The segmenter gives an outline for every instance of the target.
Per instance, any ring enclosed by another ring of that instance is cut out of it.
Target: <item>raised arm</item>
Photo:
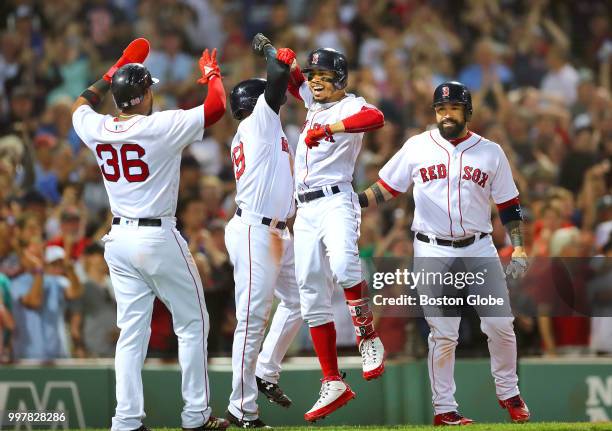
[[[208,92],[204,104],[205,127],[210,127],[220,119],[224,115],[226,108],[226,96],[219,67],[216,59],[217,51],[215,47],[210,54],[207,48],[203,53],[199,61],[199,66],[202,76],[197,82],[204,85],[208,83]]]
[[[265,100],[272,109],[277,113],[279,112],[281,107],[285,100],[290,71],[289,65],[277,59],[277,50],[271,43],[269,39],[259,32],[253,39],[253,47],[254,51],[265,58],[267,63],[267,68],[266,87],[264,93]]]
[[[149,51],[149,42],[143,38],[138,38],[131,42],[126,48],[118,61],[105,73],[101,79],[97,81],[85,90],[73,103],[71,113],[74,113],[81,105],[88,105],[95,109],[100,103],[110,88],[112,77],[117,70],[124,65],[130,63],[142,63],[147,58]]]

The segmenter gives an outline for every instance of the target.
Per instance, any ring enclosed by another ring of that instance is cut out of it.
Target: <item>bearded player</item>
[[[412,228],[415,234],[414,248],[415,272],[422,269],[428,273],[444,273],[450,270],[455,261],[461,261],[469,272],[481,272],[486,274],[484,286],[471,285],[465,288],[465,295],[473,294],[490,295],[503,302],[499,308],[474,306],[481,319],[481,329],[487,336],[496,393],[500,406],[508,411],[512,422],[525,422],[529,420],[530,413],[519,392],[516,368],[517,349],[509,300],[504,273],[491,237],[490,198],[496,203],[501,220],[508,232],[514,249],[507,272],[519,277],[526,268],[526,259],[521,232],[521,211],[518,193],[507,158],[499,145],[469,130],[467,126],[472,114],[471,96],[467,88],[459,82],[445,82],[434,90],[433,103],[438,128],[411,137],[380,171],[380,180],[358,196],[361,207],[374,206],[405,192],[414,184],[415,213]],[[422,307],[430,329],[428,363],[434,411],[434,425],[469,425],[474,421],[459,414],[458,405],[454,397],[455,385],[453,374],[455,354],[461,317],[458,309],[426,305]],[[437,298],[458,292],[434,285],[418,285],[418,294]]]
[[[298,206],[294,229],[296,278],[299,287],[302,316],[309,326],[314,347],[320,363],[323,375],[320,397],[305,415],[306,421],[315,421],[326,416],[344,405],[356,396],[339,373],[336,346],[336,333],[333,317],[331,299],[335,285],[340,285],[343,289],[356,331],[359,350],[362,356],[363,376],[366,380],[377,378],[384,372],[384,347],[374,328],[366,284],[362,275],[357,243],[359,234],[361,212],[352,184],[354,166],[362,144],[363,133],[384,126],[383,113],[363,99],[345,91],[348,75],[347,62],[343,53],[327,48],[319,48],[309,54],[306,71],[307,83],[291,50],[284,51],[279,59],[292,66],[288,90],[303,102],[308,110],[305,123],[297,145],[295,165],[296,195]]]

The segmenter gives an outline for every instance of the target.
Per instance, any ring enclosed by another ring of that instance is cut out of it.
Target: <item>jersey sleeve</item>
[[[379,178],[387,185],[397,192],[405,193],[412,184],[412,164],[409,159],[410,159],[410,139],[403,146],[381,169],[379,172]]]
[[[368,108],[373,108],[378,109],[373,105],[369,104],[363,97],[354,97],[350,102],[346,103],[345,107],[343,107],[342,113],[343,119],[358,113],[365,107]]]
[[[99,123],[104,116],[95,112],[89,105],[85,104],[76,109],[72,116],[72,123],[76,133],[86,146],[91,147],[92,145],[93,137],[89,131],[97,129],[97,123]]]
[[[163,136],[163,140],[171,151],[180,152],[187,146],[202,139],[204,130],[204,109],[202,104],[194,108],[186,110],[171,110],[158,112],[150,116],[150,120],[153,127],[159,129],[159,136]]]
[[[304,102],[305,107],[308,108],[311,106],[314,100],[313,96],[308,86],[306,81],[304,81],[299,88],[299,93],[301,97]]]
[[[491,195],[495,204],[499,204],[517,197],[519,193],[514,181],[510,165],[506,156],[502,149],[497,144],[498,154],[498,160],[497,169],[491,184]]]

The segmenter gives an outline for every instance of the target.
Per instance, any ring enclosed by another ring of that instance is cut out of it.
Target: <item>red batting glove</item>
[[[305,143],[309,148],[318,147],[320,139],[329,138],[334,134],[331,130],[329,125],[324,125],[322,126],[317,124],[312,128],[308,130],[305,140]]]
[[[294,51],[289,48],[281,48],[277,50],[277,52],[276,59],[289,66],[291,66],[293,62],[296,59],[296,55]]]
[[[124,65],[130,63],[143,63],[146,59],[148,55],[150,47],[148,40],[144,38],[138,38],[133,41],[127,46],[123,52],[123,54],[117,62],[104,74],[103,79],[109,83],[112,81],[112,77],[117,70]]]
[[[214,76],[221,77],[220,70],[216,58],[217,52],[216,48],[213,49],[210,55],[208,49],[205,49],[199,61],[199,67],[202,74],[201,78],[197,80],[197,83],[202,84],[207,84]]]

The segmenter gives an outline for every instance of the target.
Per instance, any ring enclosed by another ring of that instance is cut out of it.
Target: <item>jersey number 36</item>
[[[106,180],[110,182],[116,182],[120,179],[122,171],[125,178],[128,182],[143,182],[149,177],[149,167],[141,158],[145,153],[145,149],[139,145],[135,144],[122,144],[118,151],[110,144],[100,144],[96,146],[96,153],[99,159],[104,160],[104,164],[100,165],[101,172]],[[133,157],[134,153],[138,158],[128,158],[128,152]]]

